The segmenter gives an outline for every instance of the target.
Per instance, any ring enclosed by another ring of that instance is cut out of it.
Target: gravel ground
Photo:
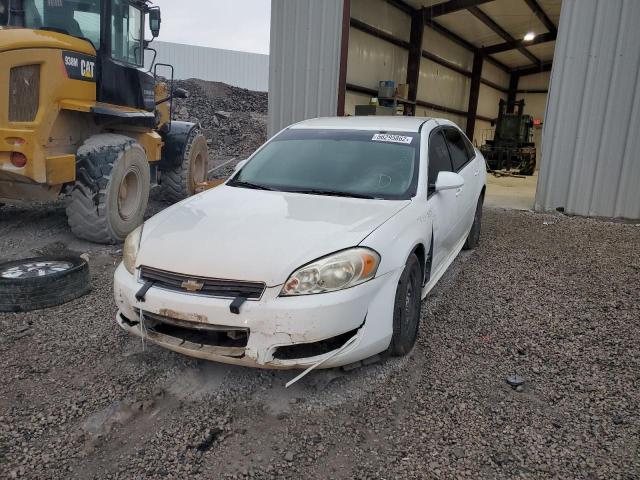
[[[389,360],[347,372],[332,370],[314,372],[287,391],[283,385],[294,373],[254,370],[195,361],[138,341],[122,332],[114,323],[115,307],[111,293],[113,271],[120,256],[119,247],[95,246],[73,238],[67,229],[62,204],[0,209],[0,261],[66,249],[90,255],[93,292],[63,306],[26,314],[0,314],[0,478],[79,478],[141,479],[164,478],[531,478],[640,479],[640,226],[561,216],[486,209],[481,246],[460,256],[423,304],[423,321],[418,344],[409,358]],[[514,391],[504,380],[514,372],[526,379],[522,389]],[[150,212],[164,207],[155,200]]]

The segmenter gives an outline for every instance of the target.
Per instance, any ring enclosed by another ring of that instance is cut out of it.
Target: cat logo
[[[80,65],[81,74],[83,77],[93,79],[94,77],[94,72],[95,62],[86,60],[81,60]]]
[[[186,290],[191,292],[200,291],[204,288],[204,283],[193,279],[189,279],[189,280],[182,282],[181,287]]]
[[[95,82],[96,70],[96,57],[75,52],[71,52],[63,51],[63,64],[67,73],[67,77],[74,80],[78,80],[90,82]]]

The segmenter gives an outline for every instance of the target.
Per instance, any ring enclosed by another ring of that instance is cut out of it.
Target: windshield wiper
[[[236,180],[229,182],[228,185],[242,187],[252,189],[272,191],[279,191],[278,189],[264,185],[243,181],[234,181]]]
[[[348,192],[337,191],[328,189],[290,189],[285,191],[293,193],[297,193],[319,195],[346,197],[358,198],[367,199],[380,199],[372,195],[356,193]]]

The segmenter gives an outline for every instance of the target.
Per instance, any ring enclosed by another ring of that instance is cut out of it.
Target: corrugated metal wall
[[[640,2],[636,0],[564,0],[561,15],[543,134],[542,164],[536,197],[536,209],[548,211],[562,206],[570,214],[640,219],[640,54]]]
[[[307,118],[336,115],[343,6],[343,0],[272,0],[271,11],[269,98],[268,134],[272,135],[287,125]]]
[[[261,91],[268,91],[269,65],[269,55],[235,51],[158,41],[154,41],[150,46],[158,51],[156,63],[167,63],[173,65],[176,79],[196,78],[206,80],[223,82],[238,87]],[[145,51],[146,66],[150,64],[153,54],[149,51]],[[158,66],[158,73],[165,76],[169,75],[169,70]]]

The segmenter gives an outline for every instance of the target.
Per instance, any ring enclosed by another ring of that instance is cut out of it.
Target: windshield
[[[100,0],[23,0],[24,18],[24,27],[28,28],[50,30],[86,39],[92,42],[95,48],[99,48],[100,40]],[[3,24],[23,25],[6,14],[4,18],[2,11],[7,2],[0,0],[0,18]]]
[[[419,148],[419,134],[414,132],[409,133],[397,132],[390,134],[374,131],[361,131],[289,129],[279,135],[262,148],[236,175],[228,185],[249,188],[259,188],[306,193],[389,199],[407,199],[415,195],[418,174]]]

